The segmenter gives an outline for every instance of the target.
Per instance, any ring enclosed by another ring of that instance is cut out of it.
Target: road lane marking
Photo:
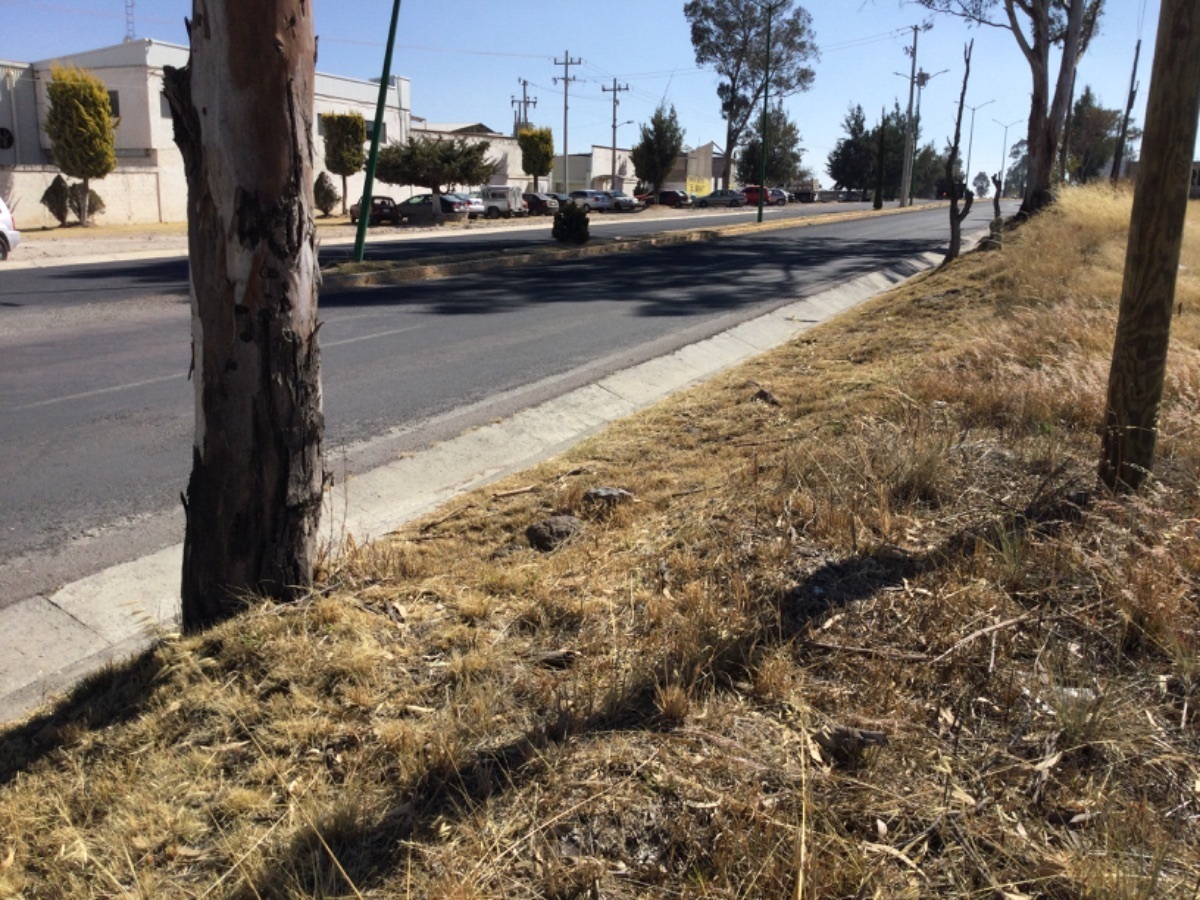
[[[86,399],[166,382],[181,378],[187,378],[186,374],[175,374],[93,390],[35,402],[9,408],[9,412],[24,411],[46,407],[62,403]],[[415,325],[407,327],[369,334],[336,341],[324,342],[321,348],[330,348],[393,335],[414,330],[423,326]]]
[[[175,374],[156,378],[78,393],[31,403],[11,408],[7,411],[13,412],[41,408],[61,403],[85,399],[135,388],[186,378],[186,374]]]

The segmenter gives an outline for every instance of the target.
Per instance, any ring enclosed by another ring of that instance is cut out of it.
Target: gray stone
[[[583,529],[583,523],[579,518],[569,515],[557,515],[529,526],[526,531],[526,536],[531,546],[541,551],[551,551],[578,534]]]

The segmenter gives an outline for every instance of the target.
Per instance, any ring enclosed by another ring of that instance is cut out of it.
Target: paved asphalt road
[[[339,479],[477,425],[573,389],[620,368],[661,355],[826,286],[941,245],[948,227],[946,210],[942,208],[735,238],[403,285],[321,293],[327,464]],[[189,472],[193,398],[186,376],[190,357],[185,263],[179,259],[16,271],[0,276],[0,559],[0,607],[176,541],[183,535],[179,498]],[[390,253],[425,256],[459,241],[440,237],[392,245]],[[485,238],[492,248],[545,237],[522,232]],[[983,227],[991,204],[981,204],[967,227]],[[639,223],[631,216],[618,227],[627,237]]]

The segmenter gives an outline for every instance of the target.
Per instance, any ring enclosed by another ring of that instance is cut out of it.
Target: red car
[[[393,225],[400,225],[403,217],[401,211],[393,199],[387,196],[373,196],[371,203],[371,213],[367,224],[374,225],[387,222]],[[361,200],[351,206],[349,212],[351,224],[356,224],[360,216]]]
[[[740,189],[745,196],[747,205],[757,206],[763,189],[757,185],[747,185]],[[763,203],[768,206],[770,202],[769,196],[763,195]]]

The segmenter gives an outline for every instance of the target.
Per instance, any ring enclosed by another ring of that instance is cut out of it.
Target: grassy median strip
[[[393,535],[327,559],[312,597],[292,606],[251,604],[240,618],[193,639],[168,638],[134,663],[96,676],[65,700],[0,736],[0,896],[572,898],[576,897],[1184,897],[1200,885],[1200,215],[1189,219],[1155,482],[1141,497],[1108,497],[1094,486],[1101,416],[1129,212],[1128,195],[1076,190],[993,252],[967,255],[723,376],[619,423],[561,457],[456,501]]]
[[[323,283],[330,288],[381,286],[526,265],[620,253],[668,245],[743,236],[748,234],[807,227],[814,225],[910,212],[911,209],[890,208],[878,211],[856,211],[799,218],[773,219],[765,221],[667,231],[642,238],[593,238],[592,242],[582,247],[571,247],[550,243],[544,247],[514,252],[473,253],[430,257],[406,261],[373,260],[334,263],[322,268]]]

